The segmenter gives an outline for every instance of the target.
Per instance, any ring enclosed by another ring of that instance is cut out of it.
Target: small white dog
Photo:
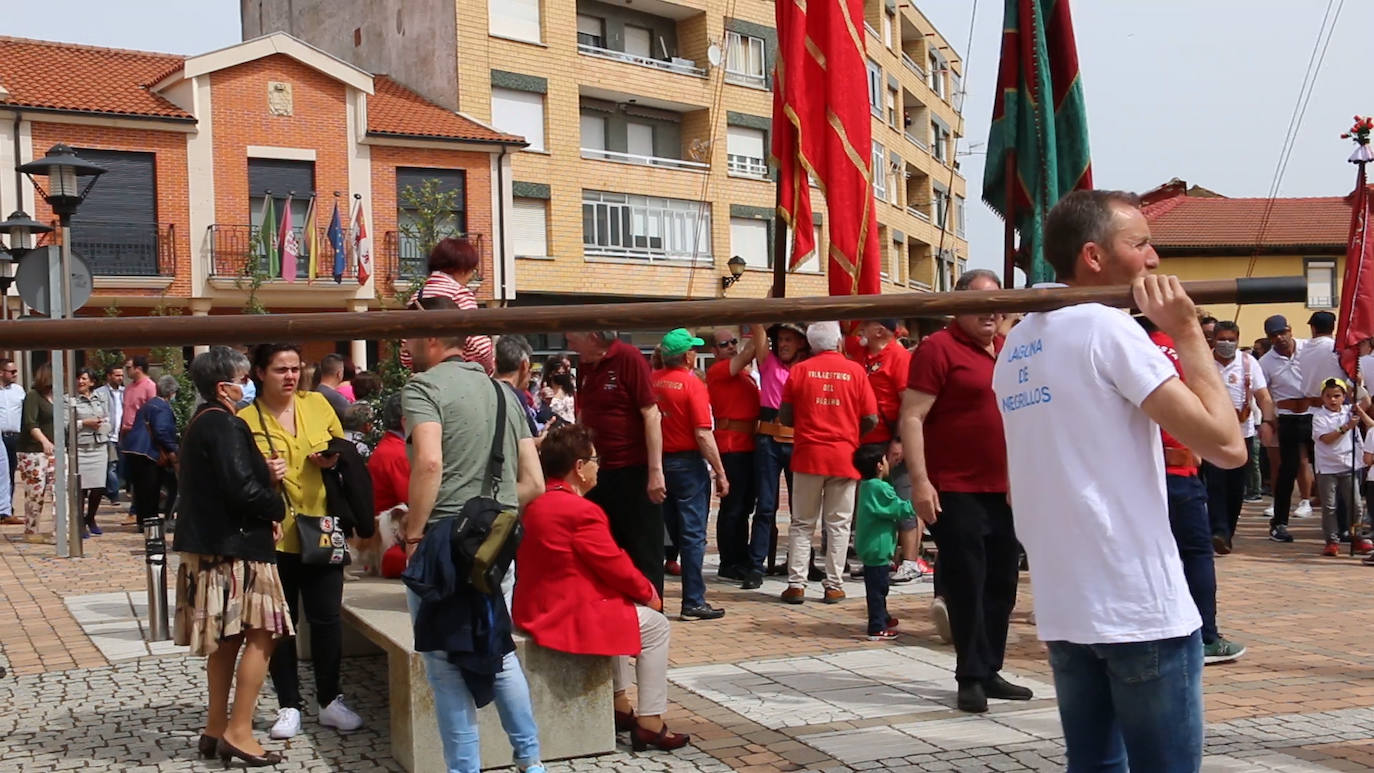
[[[376,514],[376,527],[374,535],[369,538],[354,539],[352,543],[355,561],[355,565],[361,567],[363,574],[371,577],[381,576],[381,558],[390,547],[403,542],[405,522],[408,512],[408,506],[402,503],[393,508]]]

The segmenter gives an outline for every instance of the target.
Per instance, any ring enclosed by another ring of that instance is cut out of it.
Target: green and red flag
[[[1374,234],[1371,230],[1369,193],[1365,165],[1374,160],[1374,151],[1370,147],[1370,136],[1374,129],[1374,118],[1356,115],[1353,129],[1340,136],[1352,138],[1357,147],[1348,160],[1357,165],[1356,187],[1350,197],[1351,214],[1336,337],[1336,348],[1344,369],[1353,379],[1357,376],[1359,344],[1374,337]]]
[[[983,180],[983,198],[989,206],[1014,225],[1020,236],[1022,267],[1032,283],[1052,280],[1055,274],[1043,256],[1043,220],[1048,211],[1069,191],[1093,188],[1086,112],[1068,0],[1006,0],[1000,64]]]
[[[280,276],[281,269],[278,240],[277,223],[275,212],[274,199],[269,191],[265,197],[263,216],[259,226],[258,235],[263,257],[266,263],[265,267],[269,277],[274,279]]]
[[[779,167],[778,212],[790,229],[793,247],[789,268],[794,268],[816,251],[808,174],[814,177],[825,197],[831,221],[827,268],[830,296],[880,293],[880,257],[872,181],[877,170],[872,169],[871,126],[863,36],[863,0],[779,0],[775,5],[779,44],[775,74],[772,153]]]

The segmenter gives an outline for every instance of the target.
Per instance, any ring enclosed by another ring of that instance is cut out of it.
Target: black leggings
[[[286,596],[293,626],[299,619],[299,610],[302,605],[309,625],[310,649],[315,673],[316,697],[320,707],[325,707],[339,695],[340,668],[342,652],[341,605],[344,576],[342,566],[307,565],[301,563],[299,554],[276,552],[279,576]],[[269,664],[270,675],[279,700],[279,708],[303,708],[303,701],[300,695],[296,638],[290,637],[278,642]]]

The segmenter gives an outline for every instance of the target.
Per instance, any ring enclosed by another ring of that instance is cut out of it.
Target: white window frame
[[[887,123],[894,128],[900,128],[898,123],[900,113],[897,107],[898,101],[898,95],[897,90],[889,86],[886,91],[886,99]]]
[[[491,102],[492,125],[499,130],[523,137],[529,144],[525,150],[542,152],[546,151],[547,112],[544,94],[497,87],[492,87]],[[530,125],[534,117],[534,104],[538,104],[538,136],[531,136]]]
[[[893,14],[884,9],[881,21],[881,26],[882,38],[885,46],[889,49],[894,49],[894,19]]]
[[[938,161],[945,164],[949,164],[948,153],[948,142],[949,132],[937,121],[931,121],[932,138],[931,151],[933,157]]]
[[[594,258],[600,257],[648,262],[683,261],[712,265],[710,207],[706,202],[600,191],[583,190],[583,238],[584,256]]]
[[[747,127],[727,126],[727,175],[732,176],[746,177],[754,179],[767,179],[769,171],[766,158],[767,150],[767,138],[764,130]],[[745,146],[753,144],[756,134],[759,154],[751,152],[755,149]]]
[[[759,88],[767,88],[766,69],[765,43],[763,39],[727,30],[726,35],[725,78],[727,82]]]
[[[542,0],[488,0],[489,14],[489,32],[491,36],[524,42],[542,44]],[[529,18],[532,10],[533,18]]]
[[[767,269],[772,268],[772,255],[769,246],[769,223],[765,220],[731,217],[730,221],[731,245],[731,254],[740,256],[745,260],[748,268]]]
[[[943,99],[945,97],[944,88],[944,78],[942,72],[945,66],[939,55],[932,51],[929,55],[930,72],[929,75],[929,85],[933,92],[939,97]]]
[[[873,189],[875,198],[883,201],[887,201],[887,165],[885,148],[877,142],[873,142],[871,156]]]
[[[548,258],[548,218],[549,202],[545,199],[513,198],[512,205],[513,240],[512,247],[515,256],[521,258]],[[537,207],[542,215],[541,226],[537,239],[533,237],[534,230],[528,227],[528,222],[537,219],[533,210]]]
[[[869,58],[866,62],[868,85],[868,91],[871,113],[881,120],[883,116],[882,100],[883,88],[881,67]]]
[[[827,248],[822,239],[822,225],[813,224],[814,244],[813,254],[800,265],[794,269],[789,268],[790,273],[819,274],[824,274],[826,263],[822,261],[822,257],[826,252]],[[787,239],[785,246],[785,258],[790,268],[793,245],[790,229],[782,235]]]
[[[1306,258],[1304,262],[1304,275],[1306,279],[1307,290],[1306,307],[1314,309],[1328,309],[1335,308],[1339,300],[1337,289],[1336,267],[1338,262],[1333,258]],[[1320,295],[1321,284],[1325,284],[1326,295]],[[1317,293],[1313,293],[1315,288],[1319,289]],[[1324,272],[1325,279],[1320,278]]]
[[[947,231],[954,231],[948,219],[951,200],[950,192],[937,186],[932,186],[932,222],[937,228]]]
[[[606,48],[605,18],[579,13],[576,17],[578,44],[602,49]],[[583,30],[584,23],[595,23],[597,31],[594,37],[589,30]],[[585,41],[581,38],[584,34],[594,38],[594,41]]]
[[[956,235],[962,237],[966,237],[966,199],[962,196],[954,195],[954,209],[955,231]]]

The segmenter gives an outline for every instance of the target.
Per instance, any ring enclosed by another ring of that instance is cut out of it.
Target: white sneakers
[[[345,705],[340,694],[331,703],[320,712],[319,719],[322,725],[344,732],[356,731],[364,725],[361,717]]]
[[[945,643],[952,643],[952,630],[950,625],[947,604],[942,597],[936,596],[930,608],[931,619],[941,640]]]
[[[1272,503],[1264,510],[1263,515],[1267,517],[1273,517],[1275,512],[1275,507]]]
[[[894,584],[898,584],[910,582],[921,577],[922,573],[918,565],[913,561],[903,560],[897,571],[893,572],[890,578],[890,582]]]
[[[343,703],[342,696],[338,696],[326,707],[320,711],[319,718],[321,724],[343,732],[356,731],[364,725],[362,718]],[[278,710],[277,717],[269,732],[269,738],[276,740],[290,739],[301,732],[301,712],[294,708],[283,708]]]
[[[301,715],[299,709],[289,708],[282,708],[278,710],[276,720],[269,732],[269,738],[277,740],[291,739],[301,731]]]
[[[1299,500],[1299,502],[1293,513],[1294,517],[1301,518],[1305,518],[1311,516],[1313,512],[1312,504],[1306,499]]]

